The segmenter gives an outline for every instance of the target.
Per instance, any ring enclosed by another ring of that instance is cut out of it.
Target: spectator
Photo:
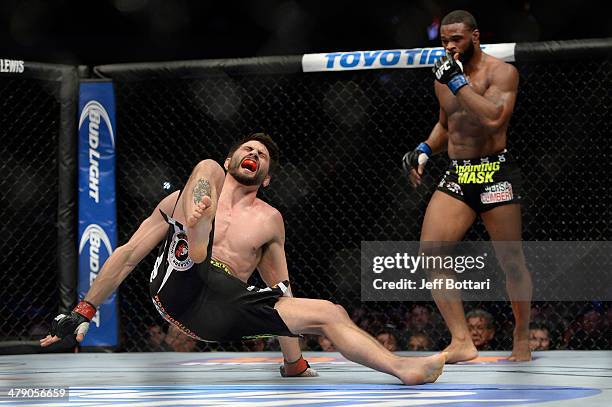
[[[611,333],[612,327],[612,306],[609,306],[606,310],[604,316],[605,314],[604,322],[603,320],[603,325],[604,329],[608,334],[608,337],[612,336],[612,335],[609,335]]]
[[[242,351],[247,352],[262,352],[266,350],[266,342],[265,340],[260,338],[261,339],[246,340],[242,342]]]
[[[171,350],[165,345],[164,340],[166,335],[163,330],[162,327],[157,324],[150,324],[147,329],[148,335],[148,351],[158,352]]]
[[[300,347],[302,351],[316,351],[321,350],[318,341],[319,336],[312,334],[304,334],[300,340]],[[268,349],[271,348],[269,343]],[[278,344],[278,340],[274,341]],[[277,349],[280,350],[280,345]]]
[[[531,321],[546,321],[546,324],[549,329],[551,334],[563,332],[569,324],[569,321],[565,321],[560,312],[564,307],[560,309],[558,303],[556,307],[553,303],[547,302],[542,303],[534,303],[532,306],[530,315]],[[570,312],[568,316],[571,320],[576,312]]]
[[[531,322],[530,327],[529,345],[531,351],[537,351],[550,350],[551,345],[550,330],[545,324],[541,323],[537,323]]]
[[[427,337],[431,349],[442,347],[443,339],[446,330],[441,324],[441,316],[435,311],[431,309],[429,305],[420,303],[412,303],[407,310],[402,316],[402,320],[399,326],[399,340],[400,348],[407,347],[410,337],[417,334],[422,333]]]
[[[364,318],[366,317],[367,313],[365,309],[361,307],[356,307],[351,314],[351,318],[356,325],[359,325],[360,321]]]
[[[474,345],[479,350],[491,350],[491,341],[494,339],[495,331],[494,321],[492,315],[487,311],[480,309],[475,309],[467,313],[466,317],[468,326]]]
[[[394,352],[398,350],[397,342],[397,337],[392,331],[388,330],[384,330],[379,332],[376,336],[376,338],[385,348],[391,352]]]
[[[405,315],[405,320],[406,328],[411,332],[415,333],[424,332],[431,328],[432,324],[431,317],[431,313],[430,309],[426,306],[418,304],[414,304],[410,310]]]
[[[598,308],[591,306],[586,309],[576,321],[570,325],[563,335],[563,344],[569,349],[586,349],[591,350],[608,349],[609,345],[609,339],[604,332],[604,325],[602,320],[602,316]]]
[[[409,351],[426,351],[431,350],[431,344],[429,339],[427,335],[423,333],[418,333],[410,336],[408,340],[408,347],[407,345]]]
[[[361,317],[358,324],[356,323],[361,329],[372,334],[373,335],[381,329],[384,324],[385,319],[381,313],[375,312],[371,312]]]
[[[196,350],[197,346],[197,341],[180,331],[175,325],[169,324],[168,331],[165,338],[164,343],[168,345],[170,351],[181,352],[191,352]]]

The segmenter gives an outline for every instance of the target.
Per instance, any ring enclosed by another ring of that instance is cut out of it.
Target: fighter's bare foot
[[[204,178],[200,178],[196,182],[192,192],[193,196],[193,205],[191,211],[189,213],[185,213],[186,219],[186,226],[190,227],[194,227],[202,220],[211,219],[214,213],[213,208],[213,199],[216,198],[215,190],[208,180]]]
[[[527,338],[522,340],[514,340],[513,345],[513,349],[511,354],[508,358],[509,361],[528,361],[532,360],[531,352],[529,346],[529,342]]]
[[[450,345],[445,348],[443,352],[447,352],[448,354],[446,363],[451,364],[459,362],[468,361],[474,359],[478,356],[478,352],[476,348],[471,340],[463,341],[457,341],[453,340]]]
[[[204,177],[196,181],[192,191],[192,197],[186,196],[185,199],[192,199],[185,207],[186,226],[189,243],[189,255],[195,263],[201,263],[206,259],[209,236],[212,226],[212,220],[214,217],[216,209],[217,197],[216,189]]]
[[[414,385],[435,382],[442,373],[446,360],[447,354],[443,352],[427,357],[417,357],[403,358],[402,363],[402,368],[397,376],[405,385]]]
[[[193,212],[187,215],[186,226],[191,227],[195,227],[201,219],[210,219],[210,215],[212,215],[212,210],[208,210],[212,207],[212,199],[208,196],[204,196],[200,202],[194,205]]]

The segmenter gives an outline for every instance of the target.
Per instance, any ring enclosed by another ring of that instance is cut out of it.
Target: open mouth
[[[257,170],[257,162],[254,160],[249,158],[245,158],[242,162],[241,164],[241,168],[243,168],[251,172],[256,172]]]

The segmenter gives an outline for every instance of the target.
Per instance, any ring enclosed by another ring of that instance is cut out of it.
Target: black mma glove
[[[461,62],[455,60],[451,54],[447,53],[446,55],[436,60],[432,69],[433,72],[437,80],[441,83],[447,85],[455,96],[458,90],[464,86],[468,85],[468,81],[464,75]]]
[[[60,314],[53,320],[50,335],[62,338],[71,335],[80,335],[78,334],[84,335],[88,332],[89,324],[96,312],[96,307],[92,304],[83,300],[74,308],[70,315]]]
[[[424,165],[432,155],[432,151],[429,145],[423,142],[418,145],[416,149],[407,153],[403,157],[402,162],[403,168],[407,175],[410,175],[411,168],[417,169],[419,165]]]

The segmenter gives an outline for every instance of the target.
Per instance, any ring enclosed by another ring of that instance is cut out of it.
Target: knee
[[[329,323],[336,323],[343,322],[350,319],[347,312],[341,305],[333,303],[329,301],[324,301],[323,313],[324,317],[324,322]]]
[[[210,173],[214,175],[223,174],[224,172],[222,168],[215,160],[210,159],[206,159],[201,161],[195,166],[195,171],[200,172],[205,172]]]
[[[498,258],[501,267],[505,273],[507,280],[522,280],[527,272],[525,262],[522,251],[518,250],[513,250],[507,253],[506,253]]]
[[[515,262],[511,261],[510,261],[503,264],[502,267],[506,275],[506,279],[509,280],[517,281],[521,279],[520,265]]]
[[[421,241],[419,247],[418,253],[421,253],[426,256],[438,256],[443,257],[452,254],[454,249],[457,244],[456,242],[438,241]]]
[[[195,167],[193,173],[197,176],[203,176],[210,179],[210,182],[217,184],[220,182],[222,183],[225,175],[223,168],[215,161],[211,159],[206,159],[199,162]]]
[[[349,316],[347,311],[346,310],[342,305],[338,304],[334,304],[337,310],[336,312],[338,313],[340,318],[343,319],[350,319],[350,316]]]

